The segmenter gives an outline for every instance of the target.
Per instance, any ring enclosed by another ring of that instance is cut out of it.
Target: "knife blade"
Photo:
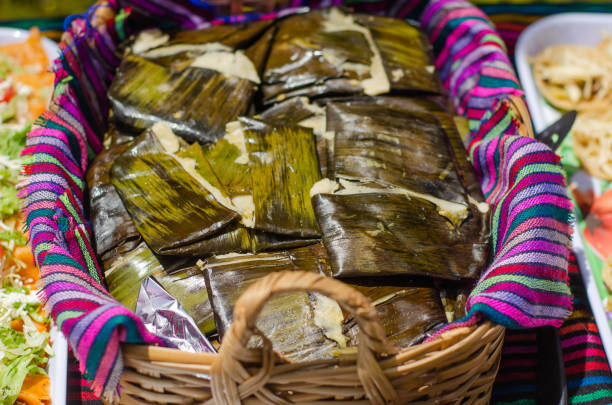
[[[577,116],[577,111],[572,110],[565,113],[556,121],[539,133],[535,135],[535,139],[547,145],[554,151],[559,147],[571,129]]]

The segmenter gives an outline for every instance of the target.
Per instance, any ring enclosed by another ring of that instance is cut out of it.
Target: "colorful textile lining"
[[[565,321],[559,331],[567,384],[568,404],[612,404],[612,375],[590,307],[574,255],[571,254],[569,268],[570,284],[574,298],[574,311],[570,318]],[[508,330],[504,344],[499,372],[493,388],[492,403],[503,405],[536,405],[538,397],[538,380],[536,372],[541,366],[538,361],[536,334],[533,330]]]
[[[457,112],[467,117],[473,130],[468,149],[485,195],[492,211],[492,261],[468,299],[468,317],[484,314],[491,320],[511,328],[551,325],[558,326],[571,312],[571,298],[568,286],[567,272],[570,238],[570,227],[568,223],[572,208],[565,191],[565,182],[557,157],[549,148],[529,138],[517,136],[519,121],[510,108],[510,97],[522,95],[518,81],[504,51],[504,46],[484,14],[464,1],[445,0],[432,3],[424,10],[421,21],[435,47],[436,65],[447,88]]]
[[[130,27],[157,26],[161,23],[187,28],[207,26],[208,13],[185,1],[153,0],[117,0],[94,5],[85,15],[71,18],[62,45],[63,55],[55,64],[56,79],[54,96],[49,110],[41,118],[29,135],[24,181],[21,192],[24,202],[23,210],[37,262],[41,267],[41,282],[47,307],[71,345],[86,379],[91,380],[94,392],[110,400],[117,399],[122,368],[120,345],[125,342],[164,345],[163,341],[148,333],[136,316],[112,298],[106,290],[92,244],[91,228],[83,215],[84,176],[88,163],[102,148],[101,140],[105,131],[108,107],[106,92],[119,61],[114,52],[117,45],[130,34]],[[543,325],[559,325],[572,309],[567,280],[570,205],[555,155],[543,145],[517,135],[519,123],[509,106],[509,97],[522,94],[501,40],[484,14],[467,2],[460,0],[432,0],[424,3],[406,2],[403,13],[422,13],[421,21],[435,48],[437,66],[457,112],[470,120],[472,142],[469,149],[492,211],[493,247],[494,258],[469,300],[469,323],[483,316],[508,327],[529,327]],[[295,0],[287,12],[297,11],[302,4]],[[252,14],[232,21],[263,17]],[[325,6],[335,3],[322,1],[316,5]],[[277,14],[262,16],[271,19]]]

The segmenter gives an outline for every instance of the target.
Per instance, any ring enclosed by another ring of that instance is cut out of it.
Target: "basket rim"
[[[503,333],[506,328],[489,320],[483,319],[478,321],[475,325],[459,327],[444,331],[429,341],[404,348],[394,355],[379,360],[382,367],[393,358],[401,358],[418,355],[428,352],[430,348],[443,352],[451,352],[467,344],[466,342],[481,336],[490,331],[494,333]],[[129,358],[154,362],[174,362],[189,365],[196,365],[210,362],[219,357],[219,353],[196,353],[184,351],[179,349],[152,345],[129,343],[122,343],[122,353]],[[333,359],[291,363],[283,362],[283,364],[303,364],[335,363],[345,360],[356,358],[355,354],[341,354]]]
[[[126,368],[121,378],[121,385],[125,389],[121,396],[122,403],[131,404],[143,400],[153,403],[179,403],[176,396],[184,389],[188,400],[198,397],[207,404],[227,404],[233,390],[237,394],[256,379],[257,388],[248,395],[250,403],[260,405],[271,403],[260,394],[271,393],[284,402],[284,395],[290,395],[286,399],[295,403],[311,404],[315,401],[327,404],[336,403],[334,397],[341,392],[352,397],[351,404],[380,404],[398,400],[403,404],[414,400],[423,404],[421,396],[448,399],[466,396],[478,404],[485,404],[500,363],[500,356],[506,328],[487,320],[478,323],[445,331],[431,341],[405,348],[393,356],[375,359],[376,377],[385,384],[381,391],[372,393],[364,384],[363,373],[369,376],[371,372],[360,369],[358,354],[343,355],[330,359],[306,362],[288,363],[276,355],[272,364],[262,351],[262,358],[253,360],[249,363],[238,363],[246,375],[252,377],[226,380],[225,375],[219,375],[219,368],[224,366],[223,354],[211,353],[191,353],[175,349],[135,344],[121,344]],[[219,391],[218,386],[226,383],[233,387]]]

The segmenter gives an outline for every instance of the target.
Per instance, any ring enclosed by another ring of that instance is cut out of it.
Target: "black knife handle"
[[[537,387],[536,391],[537,395],[538,404],[545,405],[567,405],[568,399],[565,370],[559,332],[557,328],[548,326],[538,328],[536,331],[538,354]]]

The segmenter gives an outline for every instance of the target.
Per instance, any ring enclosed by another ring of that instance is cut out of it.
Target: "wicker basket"
[[[312,273],[296,272],[273,273],[252,285],[239,299],[234,309],[234,321],[225,336],[219,354],[189,353],[178,350],[151,346],[122,344],[124,371],[121,378],[121,404],[208,404],[212,405],[313,404],[488,404],[499,365],[505,328],[488,321],[480,321],[475,325],[448,330],[430,341],[395,352],[388,342],[372,305],[363,295],[342,282]],[[328,296],[352,313],[360,327],[359,346],[355,354],[344,354],[332,359],[298,363],[288,363],[273,352],[271,343],[255,327],[256,316],[265,302],[274,294],[296,290],[317,292]],[[521,98],[512,98],[512,108],[518,118],[520,133],[525,136],[533,136],[528,112]],[[114,14],[106,7],[94,8],[92,27],[103,26]],[[261,336],[263,347],[254,348],[248,345],[252,336]],[[87,42],[73,42],[84,48]],[[98,0],[98,4],[107,4],[109,0]],[[117,383],[109,380],[108,385]],[[95,103],[95,97],[88,101]]]
[[[123,349],[125,368],[121,382],[122,391],[121,404],[247,404],[251,405],[268,404],[444,404],[451,403],[488,404],[499,363],[504,334],[504,327],[487,322],[477,326],[457,328],[443,333],[432,341],[407,348],[397,353],[390,347],[373,307],[363,295],[340,281],[312,273],[295,271],[274,273],[253,284],[240,298],[234,307],[234,319],[218,354],[194,354],[173,349],[127,344]],[[360,327],[358,355],[340,355],[334,359],[292,364],[283,361],[274,354],[270,343],[255,327],[255,320],[264,303],[274,294],[299,290],[321,293],[337,301],[344,308],[352,313]],[[247,348],[251,336],[263,336],[263,348]]]

